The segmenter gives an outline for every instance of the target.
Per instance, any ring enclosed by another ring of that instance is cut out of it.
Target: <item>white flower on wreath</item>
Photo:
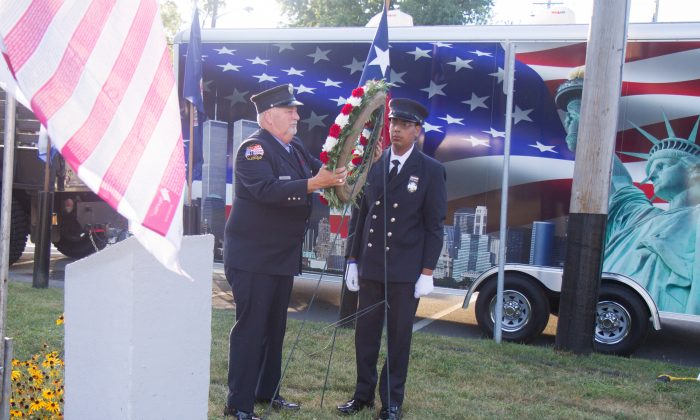
[[[345,102],[355,107],[360,106],[363,98],[361,97],[352,96]]]
[[[322,148],[322,150],[328,152],[332,150],[337,144],[338,143],[338,139],[334,137],[328,136]]]
[[[349,115],[346,115],[340,114],[336,117],[335,122],[337,124],[341,127],[341,129],[345,127],[348,123],[350,118]]]

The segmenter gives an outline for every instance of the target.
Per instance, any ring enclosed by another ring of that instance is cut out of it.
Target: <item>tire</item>
[[[9,266],[16,262],[20,258],[24,251],[26,246],[27,238],[29,232],[28,219],[26,213],[18,200],[13,197],[11,204],[11,224],[10,241]]]
[[[534,280],[517,273],[506,273],[504,283],[504,301],[502,331],[502,339],[507,341],[525,343],[530,341],[540,335],[548,323],[550,311],[549,301],[543,289]],[[493,336],[495,315],[495,309],[497,289],[497,277],[493,276],[480,289],[476,304],[476,314],[477,322],[482,331],[489,336]]]
[[[92,241],[90,237],[90,233],[86,231],[74,220],[69,219],[67,220],[64,219],[60,226],[60,240],[53,243],[57,250],[67,257],[75,259],[80,259],[92,254],[99,250],[103,249],[106,245],[107,241],[100,235],[93,234]],[[93,239],[95,243],[93,246]]]
[[[641,297],[626,287],[617,284],[603,283],[600,289],[596,312],[594,338],[594,350],[601,353],[623,356],[628,356],[634,352],[644,340],[650,329],[649,312]]]

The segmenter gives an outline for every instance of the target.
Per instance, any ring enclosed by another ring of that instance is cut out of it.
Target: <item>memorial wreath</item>
[[[346,182],[342,185],[322,190],[320,197],[321,201],[333,208],[341,209],[348,203],[354,203],[357,196],[361,190],[371,163],[375,145],[379,138],[384,122],[383,114],[388,86],[385,81],[370,80],[362,87],[355,88],[330,128],[320,154],[320,159],[330,171],[345,165],[348,174]]]

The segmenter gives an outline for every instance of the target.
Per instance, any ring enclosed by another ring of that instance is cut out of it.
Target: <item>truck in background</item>
[[[511,136],[508,214],[506,239],[507,291],[504,303],[504,339],[527,342],[542,332],[550,313],[557,314],[574,159],[566,144],[565,111],[555,104],[556,91],[585,60],[587,25],[533,25],[525,26],[389,27],[391,96],[412,98],[424,104],[430,111],[419,146],[446,166],[448,181],[448,213],[444,233],[444,248],[435,271],[436,285],[468,289],[467,308],[471,294],[478,295],[476,309],[479,325],[487,334],[493,331],[495,269],[498,261],[500,206],[507,96],[512,95],[514,107]],[[218,137],[204,135],[204,166],[213,164],[205,149],[214,145],[225,152],[226,173],[214,175],[225,180],[225,215],[231,204],[232,159],[237,145],[255,126],[255,113],[249,95],[281,83],[291,83],[301,103],[298,135],[312,152],[319,153],[328,130],[352,89],[357,85],[375,28],[303,28],[245,30],[218,29],[202,31],[204,101],[208,117],[219,124]],[[638,127],[662,140],[670,127],[682,138],[689,137],[700,110],[697,92],[700,76],[695,64],[700,56],[700,23],[630,24],[616,151],[635,184],[661,210],[669,205],[654,197],[654,185],[646,180],[644,156],[651,148],[649,138]],[[657,291],[647,289],[650,279],[635,279],[625,273],[605,273],[596,336],[597,351],[629,355],[641,342],[650,328],[661,328],[664,318],[677,318],[700,324],[700,312],[668,311],[659,306]],[[324,268],[341,275],[344,266],[344,241],[348,234],[346,214],[331,211],[319,202],[315,205],[303,250],[305,269],[313,272]],[[181,33],[174,42],[175,64],[181,90],[188,33]],[[515,86],[513,92],[504,92],[507,48],[515,48]],[[194,193],[206,200],[207,176],[204,169],[199,188],[195,182]],[[695,262],[690,271],[699,269],[697,249],[685,253]],[[188,138],[187,116],[183,114],[183,135]],[[223,226],[225,216],[207,223]],[[688,219],[688,230],[698,228]],[[698,288],[700,278],[689,279]]]
[[[65,162],[60,155],[56,153],[50,167],[50,191],[54,191],[53,212],[51,231],[51,241],[58,251],[68,257],[78,259],[91,254],[103,248],[109,243],[126,237],[128,230],[128,224],[126,220],[84,185]],[[15,123],[15,147],[10,246],[9,264],[16,262],[24,251],[28,238],[35,243],[38,227],[38,192],[45,189],[45,162],[38,158],[37,144],[40,128],[40,124],[31,111],[17,103]],[[6,93],[0,88],[0,141],[4,142],[4,126]],[[0,171],[3,156],[0,151]]]

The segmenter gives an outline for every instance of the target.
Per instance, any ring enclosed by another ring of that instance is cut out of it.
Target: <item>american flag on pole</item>
[[[385,2],[375,36],[367,55],[358,86],[364,86],[368,80],[389,80],[390,58],[388,35],[388,23],[386,3]],[[391,98],[390,90],[387,94],[384,118],[383,137],[384,141],[383,146],[389,146],[388,114],[388,104]]]
[[[378,80],[387,79],[390,62],[388,34],[387,11],[385,5],[383,9],[380,21],[373,41],[370,47],[358,85],[363,86],[369,80]]]
[[[97,0],[93,1],[17,0],[0,3],[0,38],[6,63],[19,88],[29,100],[32,110],[43,125],[60,153],[87,186],[130,221],[130,229],[147,250],[171,270],[181,272],[177,259],[182,233],[182,204],[185,181],[183,147],[180,129],[178,101],[170,56],[155,0]]]

